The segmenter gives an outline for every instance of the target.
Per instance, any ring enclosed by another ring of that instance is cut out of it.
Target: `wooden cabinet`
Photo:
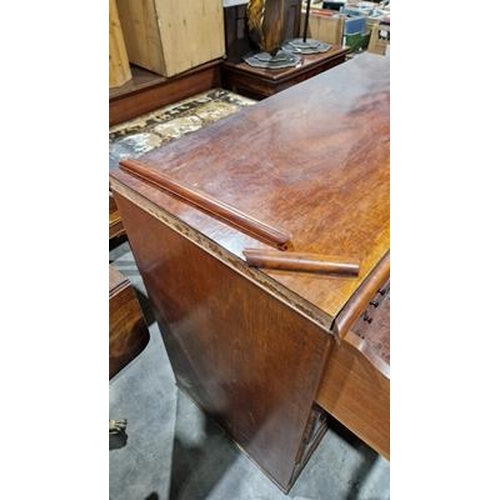
[[[377,325],[388,324],[383,305],[378,305],[380,320],[367,308],[389,279],[390,168],[389,58],[363,54],[241,111],[209,127],[171,142],[141,157],[146,176],[121,169],[112,170],[110,183],[172,363],[177,382],[283,490],[288,491],[323,434],[326,411],[387,457],[389,445],[389,373],[381,365],[373,333],[357,321],[367,312],[375,332],[384,333]],[[251,266],[245,258],[245,249],[270,249],[256,230],[264,225],[290,234],[292,251],[317,253],[361,262],[357,276],[330,275]],[[221,210],[214,212],[172,194],[164,179],[172,179],[186,191],[202,193],[220,206],[237,208],[235,221],[227,223]],[[243,224],[257,218],[261,225]]]
[[[222,66],[222,83],[224,87],[238,93],[257,99],[262,99],[273,95],[346,61],[347,49],[337,45],[331,47],[327,52],[304,56],[300,56],[300,60],[295,67],[275,70],[253,67],[242,61],[225,61]]]
[[[218,0],[183,1],[175,0],[117,0],[128,55],[130,62],[156,73],[168,77],[173,76],[212,60],[220,58],[224,55],[224,34],[222,1]]]

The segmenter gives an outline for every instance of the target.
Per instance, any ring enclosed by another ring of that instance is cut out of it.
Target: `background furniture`
[[[109,0],[109,87],[111,88],[120,86],[131,79],[131,73],[120,21],[116,4],[116,0]]]
[[[179,2],[171,0],[137,2],[133,0],[110,0],[110,69],[109,124],[114,125],[220,85],[220,63],[224,53],[224,34],[222,6],[219,0],[205,0],[198,2]],[[117,68],[126,72],[126,76],[116,77]],[[120,51],[114,48],[119,45]]]
[[[317,54],[301,56],[299,64],[295,67],[274,70],[253,67],[244,62],[224,61],[222,69],[222,85],[228,89],[258,99],[265,98],[310,78],[345,61],[348,49],[338,46],[334,46],[326,52]]]
[[[220,0],[200,0],[196,2],[172,0],[151,0],[139,2],[135,0],[117,0],[128,56],[131,62],[160,75],[171,77],[224,55],[224,35],[222,5]]]
[[[149,340],[149,332],[144,319],[141,308],[132,286],[128,279],[110,264],[109,269],[109,375],[110,379],[136,357],[146,346]]]

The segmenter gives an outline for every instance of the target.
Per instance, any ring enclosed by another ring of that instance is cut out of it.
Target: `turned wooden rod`
[[[270,250],[260,249],[250,249],[246,248],[243,252],[247,263],[251,266],[262,268],[321,273],[328,273],[346,275],[357,275],[359,272],[359,262],[348,261],[340,262],[338,258],[333,256],[313,253],[305,253],[289,251],[285,252],[278,252]]]
[[[119,165],[121,169],[138,177],[170,193],[195,206],[204,212],[215,217],[249,235],[265,243],[276,247],[281,250],[285,250],[291,247],[291,236],[280,229],[272,227],[209,195],[200,191],[187,187],[167,174],[147,166],[136,160],[129,159],[120,161]]]

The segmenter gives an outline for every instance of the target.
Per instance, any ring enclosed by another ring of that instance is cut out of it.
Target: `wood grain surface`
[[[377,294],[378,290],[382,288],[389,278],[390,274],[390,252],[387,252],[368,276],[365,280],[358,288],[349,300],[346,305],[339,313],[336,317],[333,324],[332,329],[340,338],[344,338],[361,314],[368,306],[373,297]]]
[[[333,347],[327,363],[316,401],[323,409],[339,420],[371,447],[386,458],[390,459],[390,380],[380,369],[368,360],[358,346],[353,345],[349,342],[344,341]]]
[[[181,139],[141,157],[141,161],[244,212],[292,234],[295,251],[339,255],[362,262],[359,276],[350,278],[288,273],[277,270],[259,270],[270,289],[281,288],[296,302],[305,301],[311,316],[329,326],[357,288],[389,249],[389,131],[389,58],[368,54],[363,54],[345,63]],[[266,248],[263,244],[161,191],[155,189],[129,174],[116,170],[111,172],[111,185],[114,190],[150,205],[159,214],[164,213],[199,234],[208,249],[214,242],[222,250],[242,260],[244,248]]]
[[[114,125],[121,122],[135,118],[145,113],[150,112],[168,104],[175,103],[183,99],[219,86],[220,82],[220,60],[211,62],[170,78],[161,77],[157,75],[153,78],[134,68],[134,77],[118,91],[110,92],[109,107],[109,126]]]
[[[320,254],[293,252],[295,251],[278,252],[273,250],[257,249],[247,249],[242,250],[248,265],[260,268],[284,270],[302,272],[312,272],[342,275],[357,275],[360,267],[358,262],[347,262],[340,257]]]
[[[383,356],[369,359],[375,345],[386,346],[373,331],[356,329],[356,323],[366,310],[389,271],[385,261],[389,251],[390,209],[389,175],[390,139],[389,87],[389,58],[365,53],[337,67],[143,156],[140,161],[149,167],[292,235],[295,253],[341,256],[348,262],[360,261],[358,276],[336,276],[248,266],[244,249],[270,250],[264,243],[122,170],[112,170],[110,184],[161,328],[178,382],[286,492],[297,475],[296,463],[303,463],[305,438],[315,403],[342,422],[378,452],[389,458],[390,380],[378,362]],[[372,321],[370,328],[381,328],[386,322]]]
[[[139,2],[132,0],[120,0],[118,5],[129,56],[131,62],[162,75],[170,77],[178,74],[224,55],[224,34],[222,4],[217,0],[200,0],[196,3],[173,0],[146,0]]]
[[[116,0],[109,0],[109,88],[119,87],[131,79],[131,72],[120,20],[117,9]]]
[[[200,210],[213,216],[237,228],[244,233],[249,234],[266,243],[284,250],[291,246],[290,235],[277,228],[271,227],[263,222],[243,213],[237,209],[200,191],[180,183],[170,176],[161,171],[150,167],[134,159],[121,160],[119,164],[121,169],[136,176],[149,183],[195,206]]]
[[[109,194],[109,240],[124,235],[125,231],[123,225],[119,212],[111,192]]]
[[[298,69],[304,69],[315,66],[317,63],[336,55],[344,55],[349,51],[339,45],[331,47],[327,52],[309,55],[304,55],[300,56],[300,61],[296,67],[290,67],[272,70],[251,66],[243,61],[237,62],[225,62],[224,66],[232,69],[243,71],[247,74],[251,74],[273,82],[284,81],[289,77],[293,77],[297,72]]]
[[[349,49],[336,45],[324,53],[302,56],[295,67],[272,70],[254,67],[241,60],[224,61],[222,65],[222,83],[225,88],[259,99],[271,96],[293,86],[340,64],[345,61]]]
[[[289,490],[303,447],[303,440],[332,336],[292,310],[283,303],[207,253],[128,200],[116,193],[116,200],[124,221],[131,246],[161,328],[178,385],[184,389],[210,414],[283,490]]]

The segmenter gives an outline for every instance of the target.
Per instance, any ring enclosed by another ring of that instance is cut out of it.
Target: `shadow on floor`
[[[110,434],[109,437],[109,451],[114,450],[122,448],[127,444],[128,437],[126,433],[120,433],[118,434]]]
[[[379,456],[376,452],[367,446],[364,442],[348,429],[339,422],[331,417],[328,418],[328,427],[346,442],[352,448],[360,455],[360,463],[350,475],[353,479],[345,500],[359,500],[364,483],[369,479],[370,473],[377,463]]]
[[[175,436],[172,455],[170,492],[169,500],[203,500],[209,497],[211,492],[223,477],[232,464],[238,457],[238,451],[218,426],[210,419],[205,417],[199,409],[186,395],[179,391]]]

